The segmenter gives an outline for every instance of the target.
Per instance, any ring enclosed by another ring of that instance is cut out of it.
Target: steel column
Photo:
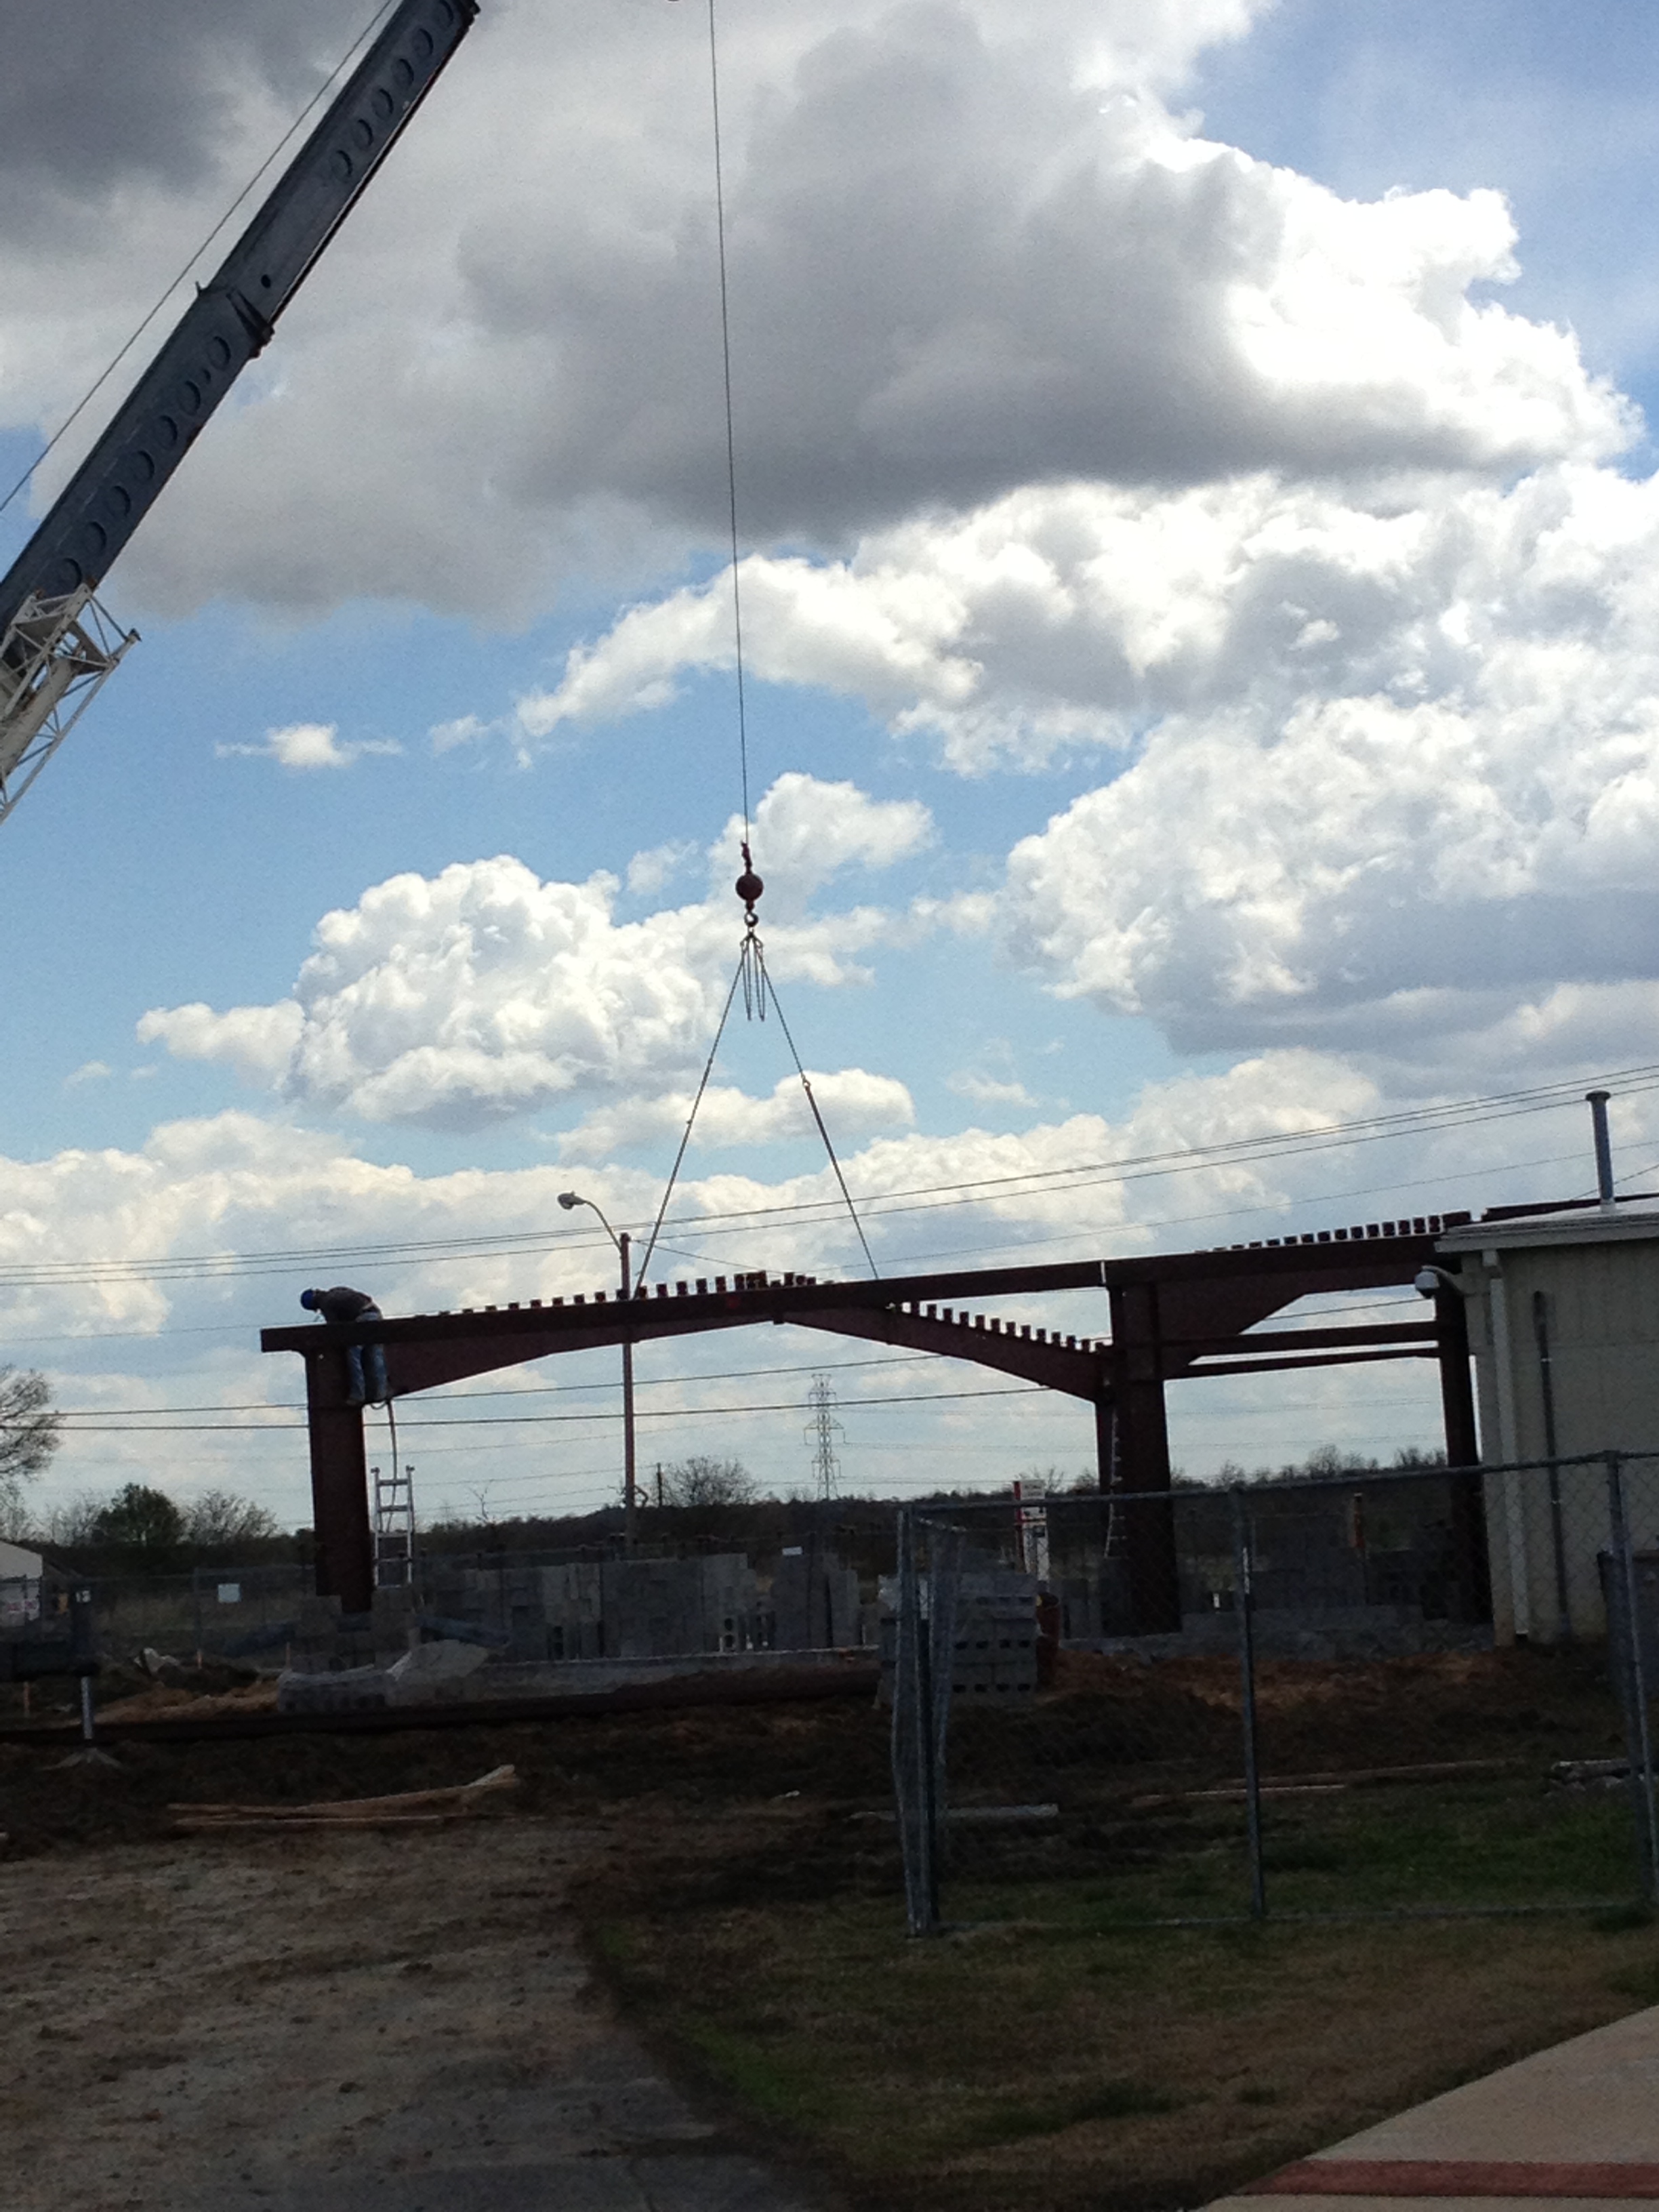
[[[368,1505],[362,1407],[349,1404],[345,1352],[335,1346],[307,1350],[306,1363],[310,1458],[316,1546],[316,1587],[320,1595],[338,1595],[344,1613],[364,1613],[371,1609],[374,1583],[374,1540]]]
[[[1136,1633],[1179,1632],[1181,1613],[1173,1510],[1167,1498],[1136,1494],[1170,1492],[1171,1474],[1164,1389],[1157,1283],[1143,1281],[1111,1286],[1113,1398],[1115,1405],[1115,1488],[1127,1496],[1124,1508],[1125,1546],[1131,1613]]]
[[[1484,1480],[1478,1468],[1480,1457],[1471,1373],[1466,1302],[1461,1291],[1443,1285],[1435,1293],[1434,1306],[1446,1457],[1452,1474],[1449,1485],[1449,1534],[1454,1553],[1453,1572],[1459,1619],[1468,1623],[1489,1622],[1492,1616]]]

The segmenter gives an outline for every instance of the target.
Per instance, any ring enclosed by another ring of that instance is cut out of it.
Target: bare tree
[[[40,1474],[60,1444],[61,1417],[52,1406],[50,1387],[40,1371],[0,1367],[0,1528],[21,1532],[25,1520],[23,1486]]]
[[[222,1491],[212,1489],[188,1505],[185,1510],[184,1538],[187,1543],[205,1548],[221,1549],[268,1540],[280,1533],[276,1520],[266,1508],[252,1501]]]
[[[1028,1498],[1045,1498],[1083,1491],[1093,1492],[1098,1488],[1097,1479],[1086,1470],[1076,1474],[1052,1462],[1045,1468],[1032,1466],[1022,1470],[1018,1479],[1024,1496]]]
[[[693,1455],[663,1470],[662,1487],[665,1504],[680,1507],[702,1508],[746,1504],[756,1497],[756,1484],[741,1462],[734,1459],[719,1459],[707,1455]]]
[[[107,1500],[92,1492],[82,1492],[55,1504],[43,1520],[42,1532],[48,1542],[69,1549],[85,1547],[94,1542],[96,1525],[107,1504]]]

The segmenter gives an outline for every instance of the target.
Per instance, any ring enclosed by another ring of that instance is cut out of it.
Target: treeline
[[[1093,1471],[1030,1467],[999,1489],[936,1489],[904,1499],[846,1496],[823,1500],[763,1497],[745,1468],[735,1459],[695,1456],[663,1468],[660,1497],[654,1474],[641,1488],[634,1535],[643,1549],[672,1555],[734,1551],[764,1564],[792,1547],[820,1547],[870,1577],[891,1571],[900,1504],[985,1506],[1000,1498],[1012,1505],[1016,1480],[1023,1499],[1054,1505],[1063,1523],[1098,1492]],[[130,1482],[108,1497],[83,1494],[34,1517],[12,1519],[7,1533],[47,1553],[56,1565],[90,1575],[186,1572],[194,1567],[312,1563],[315,1541],[309,1528],[284,1532],[263,1504],[220,1489],[182,1503],[152,1486]],[[585,1514],[451,1516],[420,1526],[416,1544],[422,1552],[484,1559],[536,1553],[598,1557],[618,1553],[627,1539],[621,1502]],[[1351,1474],[1359,1479],[1444,1465],[1444,1453],[1407,1448],[1386,1462],[1324,1446],[1299,1462],[1249,1468],[1230,1461],[1205,1481],[1176,1473],[1176,1489],[1207,1491],[1234,1483],[1279,1485]]]
[[[246,1498],[217,1489],[182,1503],[151,1486],[131,1482],[106,1498],[82,1493],[41,1516],[22,1538],[44,1550],[55,1564],[88,1574],[185,1572],[196,1566],[241,1565],[308,1561],[313,1555],[310,1530],[284,1533],[267,1508]]]
[[[1352,1474],[1358,1476],[1409,1472],[1446,1466],[1445,1450],[1411,1447],[1400,1449],[1386,1462],[1328,1445],[1316,1449],[1306,1460],[1275,1467],[1259,1466],[1250,1470],[1232,1461],[1225,1462],[1202,1487],[1293,1482]]]

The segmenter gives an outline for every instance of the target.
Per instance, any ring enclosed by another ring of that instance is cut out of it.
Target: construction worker
[[[305,1310],[317,1313],[327,1325],[342,1326],[384,1317],[374,1299],[356,1289],[342,1285],[325,1289],[310,1288],[301,1291],[300,1302]],[[384,1349],[380,1343],[352,1344],[346,1347],[349,1387],[347,1403],[354,1406],[384,1401],[389,1395]]]

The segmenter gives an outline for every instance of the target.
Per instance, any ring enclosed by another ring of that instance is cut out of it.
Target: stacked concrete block
[[[833,1557],[809,1547],[796,1553],[787,1553],[779,1559],[772,1581],[773,1644],[780,1650],[843,1649],[861,1641],[861,1610],[857,1572]]]
[[[290,1671],[301,1674],[321,1674],[333,1671],[339,1663],[336,1654],[342,1613],[338,1597],[310,1596],[301,1599],[289,1656]]]
[[[958,1589],[952,1652],[952,1692],[955,1698],[978,1704],[1003,1704],[1032,1697],[1037,1686],[1037,1578],[1004,1569],[963,1574]]]
[[[544,1661],[549,1656],[548,1625],[543,1598],[540,1570],[532,1565],[508,1564],[498,1571],[500,1630],[507,1638],[506,1655],[516,1661]]]
[[[420,1605],[417,1592],[405,1586],[377,1589],[373,1592],[371,1619],[374,1661],[377,1665],[387,1668],[406,1654],[419,1638]]]
[[[677,1560],[620,1559],[547,1567],[510,1564],[499,1567],[434,1565],[417,1590],[398,1588],[376,1590],[371,1613],[343,1617],[336,1598],[302,1600],[291,1656],[293,1672],[316,1675],[372,1667],[387,1668],[434,1632],[459,1641],[475,1638],[506,1662],[523,1665],[604,1659],[643,1659],[754,1649],[763,1642],[761,1603],[756,1576],[741,1553]],[[823,1609],[825,1632],[837,1643],[857,1640],[857,1579],[839,1568]]]
[[[577,1562],[541,1569],[541,1598],[546,1625],[547,1656],[555,1661],[592,1660],[605,1656],[602,1570],[597,1562]]]
[[[722,1554],[682,1560],[617,1559],[602,1563],[601,1597],[605,1657],[639,1658],[744,1649],[758,1636],[760,1605],[757,1583],[744,1555]]]
[[[1127,1562],[1120,1557],[1109,1557],[1090,1562],[1082,1574],[1065,1577],[1054,1586],[1062,1603],[1062,1638],[1084,1643],[1129,1633],[1133,1626]]]
[[[983,1569],[963,1573],[957,1591],[951,1664],[952,1696],[969,1704],[1009,1705],[1033,1697],[1037,1687],[1037,1577],[1007,1570]],[[896,1644],[896,1579],[884,1578],[881,1587],[884,1607],[880,1646],[882,1699],[890,1698]],[[922,1592],[925,1610],[928,1588],[924,1579]]]

